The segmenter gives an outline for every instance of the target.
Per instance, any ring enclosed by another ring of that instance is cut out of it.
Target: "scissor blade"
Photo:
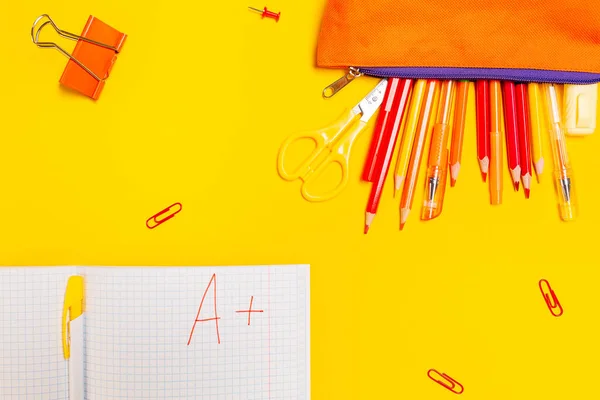
[[[362,114],[361,121],[368,122],[380,106],[382,104],[385,93],[387,87],[388,81],[387,79],[382,79],[377,85],[355,108],[355,112],[356,111]]]

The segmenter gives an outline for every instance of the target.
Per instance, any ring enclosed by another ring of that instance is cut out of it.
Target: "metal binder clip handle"
[[[118,53],[119,51],[116,47],[106,44],[59,29],[58,27],[48,14],[43,14],[36,19],[33,24],[31,30],[31,37],[34,44],[41,48],[54,48],[56,49],[65,56],[73,61],[98,81],[104,81],[108,76],[101,78],[82,63],[54,42],[39,41],[39,37],[42,30],[46,25],[50,24],[60,36],[75,41],[80,40],[108,49],[112,50]],[[47,20],[40,25],[40,22],[45,19]]]

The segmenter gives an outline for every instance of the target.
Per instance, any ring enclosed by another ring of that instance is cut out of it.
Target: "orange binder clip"
[[[99,98],[107,78],[126,39],[126,35],[109,26],[93,16],[89,17],[81,36],[59,29],[55,22],[46,13],[36,19],[31,29],[32,42],[41,48],[55,48],[69,59],[61,78],[60,83],[85,95],[95,100]],[[50,24],[60,36],[77,42],[71,55],[54,42],[40,41],[40,34],[43,28]]]

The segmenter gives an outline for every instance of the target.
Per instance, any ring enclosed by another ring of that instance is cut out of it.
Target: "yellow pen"
[[[407,172],[418,123],[421,107],[425,93],[427,81],[425,80],[418,80],[415,84],[408,113],[408,118],[404,130],[397,157],[394,176],[394,180],[395,188],[394,195],[401,189]]]
[[[538,182],[540,182],[544,167],[542,132],[544,131],[544,120],[542,91],[539,83],[530,83],[528,87],[531,121],[531,136],[532,158]]]
[[[552,149],[554,165],[554,176],[560,217],[564,221],[571,221],[575,219],[576,215],[576,209],[574,187],[573,172],[571,167],[566,145],[565,133],[556,91],[557,87],[553,84],[545,84],[543,85],[549,136]]]

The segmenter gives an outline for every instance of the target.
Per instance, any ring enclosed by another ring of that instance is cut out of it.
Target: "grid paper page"
[[[67,267],[54,267],[34,268],[26,267],[4,268],[0,269],[0,331],[2,335],[0,342],[0,398],[4,400],[19,400],[38,399],[57,400],[68,399],[68,367],[63,355],[61,323],[63,302],[68,278],[76,272],[75,268]]]
[[[269,267],[98,268],[85,268],[87,308],[85,334],[86,346],[85,355],[86,399],[208,399],[212,400],[227,399],[306,400],[310,398],[309,325],[309,266],[275,266]],[[198,310],[205,291],[205,297],[198,317]]]

